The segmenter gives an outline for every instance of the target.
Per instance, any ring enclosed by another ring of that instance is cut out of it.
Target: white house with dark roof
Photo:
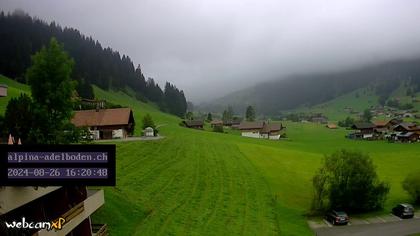
[[[280,124],[273,124],[263,121],[258,121],[256,122],[241,122],[238,128],[242,133],[240,134],[244,137],[261,138],[276,140],[280,139],[281,133],[285,128]]]

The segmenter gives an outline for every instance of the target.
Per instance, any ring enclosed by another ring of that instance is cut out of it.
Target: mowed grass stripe
[[[137,193],[133,201],[150,208],[148,217],[137,223],[136,232],[140,235],[194,234],[199,235],[241,234],[246,235],[264,234],[265,235],[276,234],[274,216],[270,207],[269,198],[270,192],[268,187],[260,188],[265,184],[262,176],[255,177],[255,169],[239,151],[235,145],[226,144],[220,139],[211,137],[199,138],[192,136],[187,132],[180,134],[178,138],[158,141],[159,143],[148,145],[124,143],[118,145],[118,152],[125,155],[119,166],[123,168],[119,171],[124,180],[119,182],[119,186],[124,186],[124,190],[132,196]],[[158,145],[167,145],[166,149],[160,149]],[[139,153],[139,157],[134,157],[133,153]],[[147,157],[141,156],[143,152],[147,153]],[[159,155],[155,153],[149,149],[155,150]],[[131,162],[130,166],[125,162]]]

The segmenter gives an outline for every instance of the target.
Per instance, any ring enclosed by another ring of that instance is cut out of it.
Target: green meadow
[[[161,140],[149,141],[117,142],[117,185],[113,187],[105,187],[105,205],[94,214],[93,221],[99,223],[107,223],[112,235],[313,235],[307,224],[307,216],[312,194],[311,178],[322,163],[323,156],[342,148],[359,150],[369,154],[374,160],[379,176],[390,183],[391,190],[383,212],[389,212],[395,203],[411,201],[409,197],[402,189],[401,182],[410,171],[420,170],[420,144],[397,144],[380,141],[357,141],[345,139],[345,134],[349,132],[343,129],[331,130],[319,124],[284,122],[287,129],[287,139],[278,141],[243,138],[237,132],[219,133],[188,129],[179,126],[180,118],[160,112],[154,105],[140,102],[121,92],[108,92],[95,87],[95,93],[98,98],[104,98],[113,103],[130,106],[133,110],[136,121],[136,135],[140,134],[142,117],[149,112],[157,124],[161,126],[159,133],[165,137]],[[20,90],[28,91],[26,87],[0,76],[0,83],[9,84],[9,98],[18,95]],[[0,98],[0,108],[3,114],[6,99]]]

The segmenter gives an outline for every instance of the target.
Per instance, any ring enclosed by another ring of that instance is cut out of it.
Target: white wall
[[[245,137],[260,138],[260,136],[259,132],[242,132],[242,136]]]

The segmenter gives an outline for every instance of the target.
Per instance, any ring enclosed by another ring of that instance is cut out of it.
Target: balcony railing
[[[109,236],[108,229],[107,230],[107,225],[105,224],[92,224],[92,228],[93,236]]]
[[[84,211],[84,202],[80,202],[80,203],[73,207],[58,218],[63,218],[65,219],[65,223],[64,224],[67,222],[69,222]],[[58,220],[57,218],[56,221]]]

